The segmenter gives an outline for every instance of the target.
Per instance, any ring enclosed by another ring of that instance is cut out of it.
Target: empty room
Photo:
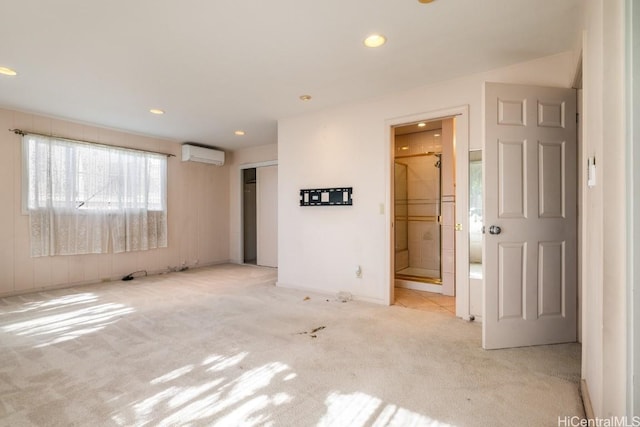
[[[514,426],[635,425],[640,419],[640,388],[633,378],[640,369],[639,210],[638,85],[634,84],[640,67],[640,8],[634,0],[419,0],[326,2],[82,1],[1,1],[0,12],[0,426]]]

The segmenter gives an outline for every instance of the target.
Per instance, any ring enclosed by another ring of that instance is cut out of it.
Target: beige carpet
[[[559,416],[584,415],[578,393],[580,346],[575,344],[483,352],[480,326],[444,314],[351,301],[342,304],[333,297],[275,288],[275,270],[246,266],[226,265],[140,279],[0,299],[0,426],[88,426],[264,426],[557,426]]]

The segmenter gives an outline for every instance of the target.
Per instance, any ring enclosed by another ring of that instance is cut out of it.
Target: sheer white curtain
[[[25,134],[23,138],[23,154],[27,171],[27,207],[30,218],[32,256],[62,255],[117,252],[153,249],[167,246],[166,173],[166,156]]]

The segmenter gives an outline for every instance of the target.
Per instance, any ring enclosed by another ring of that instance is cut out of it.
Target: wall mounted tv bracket
[[[353,204],[352,193],[352,187],[342,187],[338,188],[308,189],[300,189],[300,206],[338,206],[351,205]]]

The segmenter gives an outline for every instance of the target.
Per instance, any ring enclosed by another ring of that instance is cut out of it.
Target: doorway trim
[[[239,217],[240,231],[238,234],[238,244],[240,259],[242,261],[239,263],[245,265],[244,260],[244,206],[243,199],[244,201],[243,171],[246,169],[258,168],[263,167],[278,165],[278,160],[270,160],[266,161],[240,164],[237,170],[239,186],[239,201],[238,199],[239,207]]]
[[[385,189],[387,210],[381,205],[381,211],[385,211],[385,230],[386,240],[385,263],[385,288],[384,301],[388,306],[394,303],[394,273],[395,269],[394,250],[394,228],[393,207],[394,195],[393,184],[394,142],[394,127],[405,124],[451,118],[455,118],[454,136],[455,172],[456,185],[455,196],[456,205],[455,210],[455,221],[457,230],[455,234],[455,276],[456,316],[469,320],[469,246],[467,229],[468,219],[468,167],[469,145],[469,105],[459,106],[392,118],[385,120],[385,127],[388,137],[385,158],[385,174],[386,180]],[[458,225],[463,224],[461,233]]]
[[[627,225],[627,273],[628,277],[627,292],[628,309],[627,320],[628,329],[627,334],[627,416],[632,417],[640,415],[640,381],[634,381],[640,374],[640,267],[640,247],[638,243],[638,237],[640,233],[640,186],[636,184],[640,178],[640,172],[637,168],[640,163],[640,149],[637,145],[640,128],[640,108],[635,107],[640,99],[640,82],[635,81],[640,69],[640,43],[636,41],[640,32],[640,7],[636,7],[634,0],[627,0],[625,5],[627,18],[625,32],[626,52],[626,76],[625,80],[626,98],[627,139],[626,144],[627,160],[626,164],[627,170],[627,218],[629,218]]]

